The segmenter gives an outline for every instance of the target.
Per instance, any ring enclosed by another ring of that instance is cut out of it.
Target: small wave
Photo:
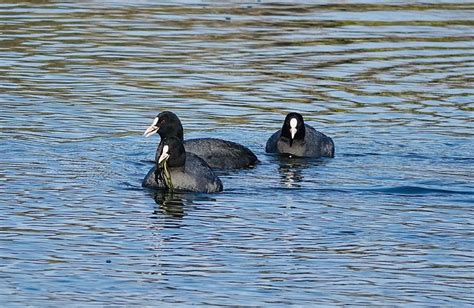
[[[387,187],[367,189],[363,189],[363,191],[377,192],[393,194],[410,195],[438,194],[463,194],[474,195],[474,191],[463,191],[451,190],[432,188],[428,188],[416,186],[397,186],[395,187]]]

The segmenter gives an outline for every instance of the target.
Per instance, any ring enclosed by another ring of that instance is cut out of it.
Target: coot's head
[[[156,158],[156,163],[159,165],[166,162],[169,167],[179,167],[184,166],[186,158],[185,148],[181,140],[176,137],[169,137],[162,140],[159,146],[158,151]]]
[[[304,121],[302,115],[298,113],[292,112],[287,115],[284,122],[281,133],[282,136],[288,138],[290,141],[290,146],[292,146],[294,140],[303,140],[305,136],[305,126]]]
[[[144,136],[148,137],[156,133],[158,133],[162,139],[169,137],[177,137],[181,140],[183,140],[183,128],[181,123],[177,115],[169,111],[165,111],[158,114],[153,121],[153,123],[148,127],[144,133]]]

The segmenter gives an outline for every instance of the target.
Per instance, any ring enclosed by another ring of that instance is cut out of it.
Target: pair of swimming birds
[[[213,138],[204,138],[184,140],[182,123],[177,115],[169,111],[165,111],[158,114],[151,125],[147,128],[144,134],[147,137],[157,133],[161,136],[161,141],[156,152],[155,165],[148,173],[141,186],[160,189],[201,192],[218,192],[223,190],[222,182],[215,174],[213,169],[236,169],[250,167],[258,163],[258,159],[252,151],[243,145],[234,142]],[[282,128],[271,135],[266,144],[266,152],[279,154],[293,157],[334,157],[334,144],[331,138],[320,132],[304,122],[302,115],[298,113],[289,113],[285,118]]]

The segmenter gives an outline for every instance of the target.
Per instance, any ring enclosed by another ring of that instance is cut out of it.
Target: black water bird
[[[184,144],[186,152],[193,153],[202,158],[210,167],[218,169],[236,169],[248,167],[255,165],[258,161],[256,155],[248,148],[240,144],[230,141],[214,138],[201,138],[184,140],[183,135],[183,128],[180,120],[177,115],[169,111],[165,111],[158,114],[151,125],[147,128],[144,134],[147,137],[152,135],[158,133],[162,139],[170,137],[176,137],[181,140]]]
[[[178,137],[168,137],[161,141],[156,153],[155,161],[155,165],[148,173],[143,180],[142,185],[144,187],[181,191],[204,192],[209,193],[223,191],[223,186],[221,180],[215,175],[213,171],[205,161],[193,153],[186,152],[182,142]]]
[[[292,112],[287,115],[284,121],[282,128],[276,132],[268,139],[265,149],[267,153],[276,153],[298,157],[334,157],[335,149],[333,140],[329,137],[313,128],[312,126],[305,124],[302,115],[298,113]]]

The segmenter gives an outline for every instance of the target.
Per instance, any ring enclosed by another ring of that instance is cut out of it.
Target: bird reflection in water
[[[162,190],[152,191],[151,195],[157,205],[157,206],[153,214],[157,216],[161,216],[164,214],[168,217],[176,218],[180,219],[184,218],[187,214],[187,212],[193,209],[198,205],[202,203],[208,204],[207,203],[215,201],[212,197],[210,197],[206,194],[195,193],[189,192],[173,192]]]
[[[158,206],[154,213],[156,215],[160,215],[162,212],[168,216],[176,218],[182,218],[186,215],[185,210],[185,203],[192,204],[191,200],[186,200],[183,195],[179,193],[175,193],[167,191],[155,191],[152,195],[155,201]]]
[[[319,159],[301,158],[285,156],[277,156],[279,166],[278,169],[280,176],[281,183],[288,188],[296,188],[300,187],[304,179],[303,171],[308,168],[315,167],[320,165],[324,165],[326,161],[325,159]]]
[[[304,162],[300,159],[291,159],[287,157],[281,157],[279,160],[279,164],[278,171],[280,175],[281,182],[284,186],[288,188],[301,187],[301,182],[303,181],[304,177],[302,172],[304,168]]]

